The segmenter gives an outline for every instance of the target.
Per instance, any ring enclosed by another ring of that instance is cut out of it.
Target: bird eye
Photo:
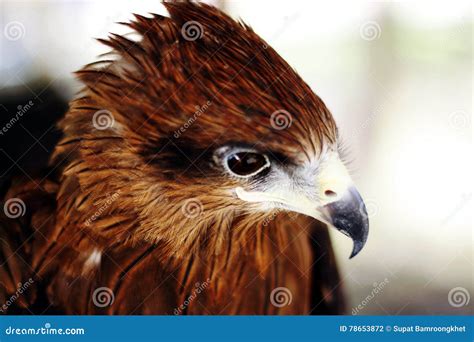
[[[266,169],[270,166],[270,161],[266,155],[248,151],[244,151],[231,154],[226,158],[226,165],[230,172],[238,176],[243,177],[249,177],[257,174]]]

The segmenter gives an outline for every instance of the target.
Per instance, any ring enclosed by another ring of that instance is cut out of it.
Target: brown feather
[[[239,184],[211,165],[209,155],[215,148],[230,142],[249,142],[269,153],[285,155],[290,163],[300,162],[303,155],[317,155],[325,144],[334,143],[337,135],[336,125],[324,104],[284,60],[246,25],[239,24],[215,8],[203,4],[167,2],[170,18],[154,15],[150,18],[137,15],[135,20],[127,25],[142,36],[138,43],[117,35],[99,41],[112,48],[117,60],[89,64],[75,74],[85,86],[59,125],[64,134],[51,159],[51,165],[59,168],[59,176],[43,181],[39,190],[30,181],[14,187],[5,198],[24,195],[24,186],[33,188],[25,201],[32,214],[24,224],[2,217],[2,252],[0,300],[12,293],[16,283],[33,275],[38,281],[38,292],[44,297],[42,310],[78,314],[286,314],[337,313],[343,309],[338,275],[327,232],[306,217],[284,213],[260,212],[252,205],[238,200],[230,190]],[[292,114],[293,122],[288,130],[275,130],[270,124],[270,115],[281,108]],[[270,303],[270,294],[276,287],[287,287],[294,297],[290,305],[278,308]],[[115,299],[112,305],[103,308],[93,304],[93,292],[100,287],[107,287],[113,291]],[[193,41],[186,40],[182,33],[183,25],[193,20],[203,26],[202,38]],[[114,124],[105,130],[97,130],[92,123],[99,110],[113,116]],[[190,199],[195,199],[203,206],[200,215],[191,219],[182,213],[182,207]],[[200,107],[205,109],[179,138],[175,134]],[[31,297],[18,304],[32,309],[40,306],[31,291]],[[15,235],[16,230],[25,235],[32,230],[42,235],[33,241]],[[179,309],[196,291],[197,283],[206,288],[183,309]],[[21,267],[21,259],[26,259],[29,267]],[[101,255],[98,263],[93,255]],[[311,241],[317,238],[318,247]]]

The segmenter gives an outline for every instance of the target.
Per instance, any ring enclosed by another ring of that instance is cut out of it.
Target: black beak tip
[[[358,227],[359,228],[354,231],[358,233],[349,234],[353,241],[353,249],[349,258],[350,259],[351,259],[357,255],[364,247],[368,239],[369,225],[367,214],[365,213],[362,217],[362,222],[359,222]]]
[[[354,243],[352,252],[349,258],[350,259],[351,259],[357,255],[363,248],[365,244],[365,241],[362,241],[354,240]]]
[[[369,222],[366,207],[359,193],[354,188],[350,188],[346,196],[345,196],[340,200],[329,204],[325,206],[334,227],[352,239],[354,244],[352,252],[349,258],[350,259],[354,257],[362,250],[366,243],[368,237],[369,227]]]

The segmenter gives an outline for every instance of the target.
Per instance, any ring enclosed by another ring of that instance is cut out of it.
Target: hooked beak
[[[330,224],[353,240],[353,250],[349,258],[351,258],[358,254],[364,246],[367,240],[369,228],[368,216],[365,205],[360,194],[354,186],[345,166],[337,155],[331,154],[321,166],[317,179],[319,186],[319,196],[321,201],[319,211],[326,217]]]
[[[359,193],[354,187],[350,187],[344,194],[341,199],[326,205],[320,210],[326,215],[333,226],[344,234],[350,237],[353,241],[353,249],[350,258],[352,258],[360,252],[364,246],[368,238],[369,224],[368,217],[365,205]]]
[[[353,240],[353,248],[350,258],[358,254],[364,246],[368,238],[369,224],[368,217],[365,205],[360,194],[352,184],[352,181],[344,165],[337,155],[330,155],[321,166],[318,173],[316,183],[320,186],[316,190],[318,199],[317,203],[300,192],[291,191],[278,187],[268,191],[263,192],[255,191],[247,191],[240,187],[236,188],[236,194],[241,199],[250,202],[270,202],[277,203],[285,208],[289,210],[307,215],[334,227]]]

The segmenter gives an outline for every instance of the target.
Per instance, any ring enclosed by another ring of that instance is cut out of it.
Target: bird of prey
[[[246,24],[236,21],[212,6],[187,2],[164,2],[169,15],[136,16],[128,25],[140,39],[112,34],[101,42],[111,48],[111,53],[76,73],[84,87],[57,124],[62,135],[55,145],[47,166],[37,168],[26,175],[14,175],[2,189],[3,207],[0,222],[0,300],[2,313],[121,314],[335,314],[344,313],[344,296],[327,227],[334,227],[354,240],[351,257],[359,252],[367,240],[368,220],[365,206],[341,159],[338,129],[330,112],[323,102],[284,60]]]

